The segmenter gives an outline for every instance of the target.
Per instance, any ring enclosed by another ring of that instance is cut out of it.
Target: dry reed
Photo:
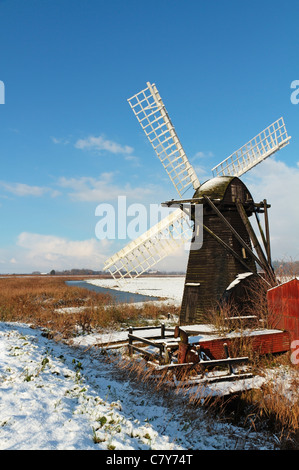
[[[66,281],[74,278],[61,276],[7,276],[0,279],[0,321],[29,323],[33,326],[43,328],[48,331],[50,336],[69,338],[80,333],[103,329],[112,326],[117,329],[121,326],[133,324],[137,322],[156,321],[160,316],[169,312],[176,314],[176,307],[158,307],[154,305],[138,308],[132,304],[123,305],[115,303],[111,296],[75,286],[66,285]]]

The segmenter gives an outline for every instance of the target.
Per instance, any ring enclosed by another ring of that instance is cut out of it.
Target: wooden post
[[[263,230],[262,227],[259,216],[258,215],[257,211],[255,211],[255,215],[256,219],[259,229],[261,237],[263,241],[264,247],[267,253],[267,241]]]
[[[271,258],[270,238],[269,224],[268,209],[267,202],[265,198],[263,202],[264,204],[264,208],[265,226],[266,235],[267,247],[267,255],[269,264],[272,265]]]
[[[129,355],[132,355],[132,341],[133,343],[131,336],[130,336],[133,332],[133,328],[131,327],[129,327],[129,334],[128,345],[128,349]]]
[[[161,323],[161,338],[164,339],[165,337],[165,324],[163,323]]]
[[[223,344],[226,358],[228,359],[230,358],[228,350],[228,346],[227,343],[225,343]],[[233,374],[234,372],[233,368],[230,362],[228,362],[228,369],[230,374]]]

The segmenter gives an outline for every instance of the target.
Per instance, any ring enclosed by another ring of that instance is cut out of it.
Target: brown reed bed
[[[66,285],[66,281],[74,279],[73,277],[57,276],[7,276],[0,279],[0,321],[27,323],[34,327],[44,328],[53,337],[70,338],[78,334],[110,327],[117,329],[124,325],[129,325],[137,322],[155,321],[162,315],[170,310],[175,314],[175,308],[170,308],[144,305],[144,308],[138,308],[132,304],[123,305],[115,303],[111,296],[75,286]]]

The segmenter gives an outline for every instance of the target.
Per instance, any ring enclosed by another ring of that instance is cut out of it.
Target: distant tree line
[[[74,269],[60,271],[52,269],[50,273],[52,275],[93,275],[108,274],[102,271],[95,271],[91,269],[84,269],[72,268]]]
[[[282,274],[290,276],[295,276],[293,277],[299,276],[299,261],[281,261],[277,260],[273,262],[273,267],[277,275]]]
[[[109,274],[105,271],[98,270],[73,268],[74,269],[66,270],[57,270],[53,269],[48,273],[41,273],[40,271],[36,271],[32,272],[32,274],[39,275],[43,274],[58,275],[66,275],[70,276],[75,275],[80,275],[84,276],[91,275],[107,275]],[[165,271],[160,271],[157,270],[153,271],[149,271],[142,274],[145,276],[149,276],[170,275],[185,275],[185,271],[173,271],[169,272]]]
[[[32,272],[32,274],[37,275],[45,274],[56,275],[104,275],[108,273],[101,271],[96,271],[89,269],[79,269],[73,268],[75,269],[65,270],[61,270],[63,271],[53,269],[48,273],[41,273],[40,271],[36,271]]]
[[[276,260],[272,263],[275,271],[277,275],[282,274],[292,276],[299,276],[299,261],[282,261]],[[80,275],[84,276],[91,275],[107,275],[109,274],[105,271],[88,269],[86,268],[81,269],[77,268],[66,270],[58,270],[52,269],[49,274],[52,275]],[[156,276],[179,275],[185,275],[185,271],[167,271],[151,270],[142,274],[145,276]],[[31,274],[42,274],[40,271],[36,271]]]

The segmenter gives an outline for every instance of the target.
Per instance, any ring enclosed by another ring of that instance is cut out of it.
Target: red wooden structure
[[[299,339],[299,280],[295,278],[268,290],[267,294],[267,298],[269,313],[269,318],[271,326],[278,329],[288,331],[290,335],[290,341],[297,340]]]

